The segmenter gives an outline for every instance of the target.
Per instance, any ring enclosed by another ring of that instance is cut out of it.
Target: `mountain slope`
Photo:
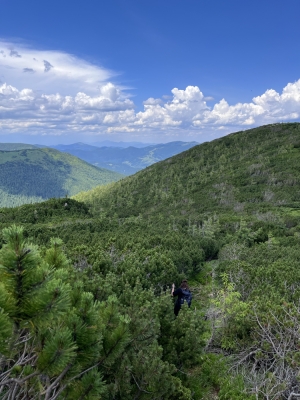
[[[146,147],[140,148],[130,146],[126,148],[108,147],[97,147],[82,143],[77,143],[70,145],[63,145],[51,146],[60,151],[66,152],[97,166],[121,173],[126,175],[130,175],[152,164],[170,157],[188,149],[196,145],[196,142],[178,142],[180,141],[163,144],[151,145]]]
[[[190,215],[195,217],[198,213],[219,211],[251,212],[260,208],[278,206],[300,207],[300,199],[300,123],[288,124],[270,125],[246,131],[235,133],[208,143],[204,143],[178,155],[151,166],[135,175],[115,184],[109,189],[96,189],[89,193],[78,195],[77,199],[93,203],[98,202],[102,209],[109,213],[116,213],[121,216],[137,215],[141,214],[154,215],[160,214],[178,216]]]
[[[88,190],[98,185],[102,185],[122,178],[122,175],[106,170],[97,168],[71,155],[63,153],[53,149],[28,149],[16,151],[0,151],[0,207],[4,207],[15,206],[30,202],[42,201],[52,197],[63,197],[67,195],[73,195],[83,190]]]

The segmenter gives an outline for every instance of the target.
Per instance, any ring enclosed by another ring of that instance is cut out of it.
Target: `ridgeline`
[[[154,215],[170,216],[182,219],[195,218],[201,214],[219,212],[223,213],[232,212],[239,214],[247,214],[279,206],[290,207],[300,207],[300,194],[298,187],[300,180],[300,123],[270,125],[246,131],[238,132],[219,139],[196,146],[191,149],[173,157],[155,164],[136,174],[115,184],[109,188],[96,188],[90,192],[77,195],[76,199],[84,201],[92,205],[97,206],[110,215],[116,214],[121,217],[144,215]]]

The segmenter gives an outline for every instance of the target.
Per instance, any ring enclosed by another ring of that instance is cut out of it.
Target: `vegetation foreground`
[[[294,400],[300,397],[300,325],[300,245],[300,124],[279,124],[236,133],[215,141],[197,146],[184,153],[154,165],[124,180],[77,195],[75,199],[52,199],[42,203],[0,210],[1,242],[0,259],[0,399],[147,399]],[[192,308],[184,307],[175,319],[170,289],[173,281],[177,287],[182,278],[188,278],[193,294]]]

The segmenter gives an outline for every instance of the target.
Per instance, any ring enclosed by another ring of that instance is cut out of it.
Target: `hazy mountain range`
[[[183,142],[177,141],[164,144],[157,144],[139,148],[133,146],[125,147],[114,147],[110,146],[102,147],[98,147],[82,143],[77,143],[69,145],[57,145],[52,147],[60,151],[69,153],[79,158],[99,167],[104,168],[127,175],[130,175],[155,163],[158,162],[189,149],[199,143],[195,142]]]
[[[189,149],[199,143],[195,142],[183,142],[179,141],[162,144],[146,144],[138,142],[120,142],[104,141],[94,143],[93,145],[80,142],[66,145],[62,144],[48,146],[42,145],[30,145],[19,143],[0,143],[0,150],[6,150],[4,151],[50,147],[63,152],[71,154],[85,161],[98,167],[103,168],[126,175],[130,175],[153,164]]]
[[[157,143],[152,143],[132,142],[124,142],[122,141],[116,142],[108,140],[104,140],[106,141],[101,141],[90,143],[92,145],[98,147],[118,147],[125,148],[133,146],[131,147],[141,148],[149,146],[156,144]]]

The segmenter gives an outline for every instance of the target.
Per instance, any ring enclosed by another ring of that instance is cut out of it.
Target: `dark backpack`
[[[192,299],[192,292],[191,294],[190,290],[186,289],[181,289],[182,291],[183,296],[182,296],[180,300],[181,300],[181,305],[185,304],[184,303],[184,301],[186,301],[188,305],[188,307],[190,307]]]

